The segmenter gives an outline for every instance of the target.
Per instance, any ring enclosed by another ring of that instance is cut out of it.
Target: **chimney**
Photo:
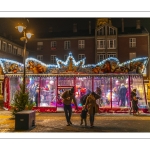
[[[141,28],[140,25],[140,20],[136,20],[136,29],[140,29]]]
[[[124,32],[124,19],[122,17],[122,32]]]
[[[91,34],[91,21],[89,21],[89,34]]]
[[[77,24],[75,22],[73,25],[73,32],[77,32]]]

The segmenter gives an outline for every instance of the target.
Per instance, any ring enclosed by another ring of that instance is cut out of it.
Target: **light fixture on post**
[[[29,32],[26,31],[27,29],[28,28],[22,25],[24,24],[20,25],[19,25],[15,27],[21,34],[23,31],[23,37],[20,38],[20,40],[24,42],[24,46],[23,61],[24,66],[23,75],[23,93],[25,93],[25,81],[26,71],[25,67],[26,53],[26,44],[28,40],[29,39],[30,39],[33,34]]]

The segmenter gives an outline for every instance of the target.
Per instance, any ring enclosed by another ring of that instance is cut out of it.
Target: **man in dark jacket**
[[[64,92],[61,97],[63,98],[64,110],[67,123],[67,126],[69,126],[73,123],[71,121],[72,109],[71,105],[72,99],[75,105],[77,110],[78,110],[78,108],[74,93],[74,88],[71,88],[73,89]]]

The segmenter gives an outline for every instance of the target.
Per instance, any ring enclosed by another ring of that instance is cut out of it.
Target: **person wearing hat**
[[[78,110],[78,108],[74,93],[74,88],[70,89],[72,90],[68,90],[63,93],[61,97],[63,98],[63,102],[65,115],[67,123],[67,126],[69,126],[73,123],[71,121],[72,111],[72,106],[71,105],[72,99],[75,105],[77,110]]]

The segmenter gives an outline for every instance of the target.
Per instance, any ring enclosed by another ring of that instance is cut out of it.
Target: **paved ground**
[[[112,132],[140,132],[150,132],[150,114],[141,114],[137,116],[135,116],[127,114],[106,114],[108,113],[102,114],[96,114],[95,119],[95,127],[90,129],[89,124],[89,117],[87,118],[88,120],[88,125],[86,128],[84,125],[80,126],[80,114],[78,113],[73,113],[72,117],[72,121],[73,125],[71,126],[66,126],[66,121],[64,115],[64,113],[36,113],[36,117],[35,122],[36,126],[33,129],[29,130],[15,131],[15,120],[12,116],[10,111],[8,111],[4,110],[1,106],[0,111],[0,132],[50,132]]]

